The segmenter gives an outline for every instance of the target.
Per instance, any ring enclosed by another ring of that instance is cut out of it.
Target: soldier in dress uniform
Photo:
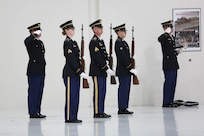
[[[163,89],[163,102],[162,107],[178,107],[179,105],[175,103],[174,102],[174,96],[176,87],[177,79],[177,70],[179,69],[179,65],[177,59],[177,55],[179,54],[178,50],[175,46],[175,39],[173,35],[172,36],[173,28],[172,20],[168,21],[160,24],[163,26],[164,33],[159,36],[158,39],[158,40],[161,44],[162,51],[163,55],[163,64],[162,68],[164,73],[164,77],[165,79]]]
[[[42,41],[39,39],[41,36],[41,32],[40,23],[38,23],[28,27],[29,33],[30,31],[30,36],[27,37],[24,41],[29,57],[28,67],[27,68],[28,86],[28,111],[31,119],[32,118],[45,118],[46,116],[41,114],[41,102],[43,94],[44,83],[45,75],[45,68],[46,62],[44,57],[45,51],[44,45]]]
[[[107,73],[111,75],[114,75],[114,72],[108,67],[107,63],[108,59],[108,55],[106,51],[106,48],[104,42],[101,38],[101,36],[103,32],[103,27],[101,21],[101,19],[100,19],[90,24],[91,29],[92,28],[94,35],[91,40],[89,45],[90,57],[91,58],[90,69],[89,75],[92,76],[93,81],[94,85],[93,101],[94,117],[95,118],[108,118],[112,116],[105,113],[104,112],[104,108],[106,92],[106,83]]]
[[[75,28],[73,25],[72,20],[70,20],[60,25],[60,27],[63,31],[62,34],[66,36],[63,47],[64,51],[64,55],[66,60],[66,63],[63,70],[63,78],[66,89],[65,94],[65,122],[68,123],[81,123],[82,121],[83,120],[78,120],[77,115],[78,115],[79,99],[80,93],[80,76],[84,78],[87,78],[86,74],[83,72],[82,71],[81,66],[80,51],[77,42],[72,39],[75,33]]]
[[[137,72],[135,68],[134,70],[131,61],[130,52],[129,47],[127,43],[124,39],[126,36],[126,31],[125,24],[123,24],[113,28],[115,31],[118,37],[115,43],[115,51],[117,59],[116,72],[116,77],[117,75],[119,80],[118,95],[118,114],[133,114],[133,112],[127,110],[129,102],[129,98],[131,81],[131,74],[135,74],[136,76]]]

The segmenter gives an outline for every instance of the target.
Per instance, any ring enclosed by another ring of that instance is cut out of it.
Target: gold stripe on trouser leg
[[[94,76],[94,80],[95,90],[95,114],[98,114],[98,85],[97,78],[98,77]]]
[[[67,79],[67,118],[69,121],[70,117],[70,76],[68,76]]]

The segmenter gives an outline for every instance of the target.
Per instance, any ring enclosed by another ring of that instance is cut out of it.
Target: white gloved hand
[[[33,33],[38,35],[41,34],[42,31],[41,30],[37,30],[34,32]]]
[[[169,27],[164,31],[169,34],[170,34],[172,30],[172,29],[173,28]]]
[[[177,51],[178,54],[181,54],[183,52],[183,48],[179,48]]]
[[[93,80],[92,77],[88,76],[90,77],[87,79],[90,86],[93,86],[94,82],[93,84]]]
[[[136,69],[131,69],[130,72],[135,75],[137,75],[137,73],[138,73]]]
[[[115,72],[109,68],[106,70],[106,73],[112,76],[113,75],[115,75]]]
[[[80,77],[85,78],[83,79],[88,79],[88,75],[86,75],[83,71],[80,75]]]

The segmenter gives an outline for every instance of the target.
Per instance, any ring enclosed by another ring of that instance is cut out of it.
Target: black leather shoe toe
[[[163,106],[161,107],[168,108],[175,108],[180,106],[177,104],[173,103],[171,104],[163,104]]]
[[[198,106],[200,104],[198,102],[190,101],[186,101],[184,105],[185,106],[191,107],[194,106]]]
[[[105,113],[103,113],[103,116],[106,118],[108,118],[112,116]]]
[[[182,106],[186,103],[182,100],[176,100],[172,103],[179,105],[177,106]]]
[[[112,115],[108,115],[105,113],[97,113],[99,114],[94,114],[94,118],[110,118],[111,116]]]
[[[81,120],[77,120],[79,119],[75,120],[66,120],[65,123],[81,123],[83,121]]]
[[[119,111],[118,109],[118,114],[133,114],[133,112],[129,111],[126,109],[120,109]]]
[[[36,114],[30,114],[30,118],[45,118],[46,116],[47,115],[43,115],[38,113]]]
[[[47,116],[45,115],[40,114],[38,115],[42,118],[45,118]]]

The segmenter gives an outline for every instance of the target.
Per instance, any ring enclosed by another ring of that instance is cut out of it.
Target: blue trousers
[[[29,114],[36,114],[41,112],[41,102],[43,93],[44,83],[45,76],[44,75],[40,75],[30,74],[28,76],[28,86],[29,84],[28,91],[28,110]]]
[[[100,77],[94,76],[92,77],[94,85],[93,98],[93,102],[94,114],[104,113],[104,107],[106,92],[106,77]]]
[[[66,88],[65,95],[65,121],[68,120],[77,120],[78,110],[79,104],[79,100],[80,92],[79,94],[80,88],[80,77],[75,77],[69,76],[66,78],[62,78],[64,79],[64,83]]]
[[[118,109],[124,109],[128,108],[129,100],[130,89],[131,81],[131,76],[120,77],[119,75],[118,79],[119,79],[118,95]]]
[[[163,89],[163,104],[169,104],[173,103],[174,99],[175,90],[176,86],[177,78],[177,70],[163,70],[165,79]]]

